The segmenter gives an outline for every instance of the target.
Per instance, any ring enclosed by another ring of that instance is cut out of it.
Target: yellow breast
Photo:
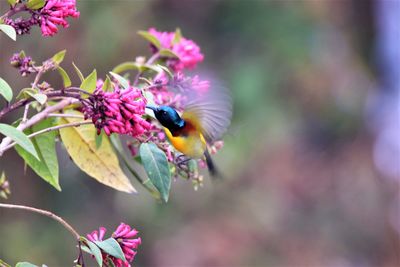
[[[171,143],[175,148],[176,149],[187,156],[191,158],[201,158],[204,154],[206,147],[206,142],[203,136],[200,132],[194,131],[185,136],[173,136],[170,131],[166,128],[164,128],[166,134],[168,138]]]

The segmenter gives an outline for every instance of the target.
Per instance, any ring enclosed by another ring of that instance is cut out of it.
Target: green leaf
[[[95,241],[94,243],[99,247],[105,252],[108,254],[124,261],[126,261],[124,254],[118,242],[113,238],[109,238],[103,241]]]
[[[83,82],[84,78],[83,74],[82,73],[78,67],[76,66],[74,62],[72,62],[72,64],[81,82]]]
[[[130,70],[137,70],[141,71],[140,66],[135,62],[126,62],[122,63],[113,68],[112,72],[117,74]]]
[[[16,32],[14,28],[12,26],[4,24],[0,24],[0,31],[2,31],[9,37],[13,40],[16,41]]]
[[[108,75],[107,76],[107,77],[104,82],[102,88],[102,89],[104,92],[111,91],[112,91],[112,84],[110,79]]]
[[[110,267],[116,267],[113,261],[108,257],[107,259],[108,265]]]
[[[106,137],[105,137],[105,133],[103,131],[98,135],[96,132],[95,135],[96,149],[99,149],[101,145],[103,138],[108,138]]]
[[[144,38],[152,44],[158,49],[160,49],[161,45],[160,41],[153,35],[150,33],[146,31],[139,31],[138,34]]]
[[[80,87],[82,89],[90,93],[94,92],[94,91],[96,88],[97,77],[97,73],[96,70],[93,70],[92,73],[87,76],[83,81]]]
[[[44,105],[42,104],[46,103],[47,99],[47,95],[41,93],[37,93],[37,94],[30,95],[41,105]],[[27,92],[27,94],[30,94],[30,92]]]
[[[30,9],[35,10],[42,8],[45,4],[46,1],[44,0],[30,0],[26,3],[26,7]]]
[[[13,92],[11,88],[5,80],[0,77],[0,94],[9,102],[10,102],[13,96]]]
[[[30,98],[33,95],[39,92],[38,91],[37,89],[27,88],[23,88],[16,97],[17,100],[26,99]]]
[[[7,0],[10,5],[13,6],[16,4],[17,0]]]
[[[18,262],[15,267],[39,267],[36,265],[32,264],[28,262]]]
[[[0,133],[10,138],[31,154],[36,158],[39,160],[39,157],[35,149],[33,144],[29,138],[22,132],[15,128],[9,125],[5,124],[0,124]]]
[[[171,184],[171,175],[168,164],[167,158],[164,152],[157,147],[154,143],[142,143],[140,146],[139,153],[142,160],[143,165],[150,179],[153,184],[161,194],[162,199],[166,202],[168,201]]]
[[[117,190],[129,193],[136,192],[129,180],[120,168],[118,159],[108,139],[107,138],[103,138],[101,145],[97,150],[96,145],[95,138],[96,128],[92,125],[82,125],[79,127],[69,127],[60,129],[60,133],[61,139],[68,153],[79,168],[98,181]],[[68,123],[80,121],[82,119],[72,118],[60,118],[60,124]],[[82,113],[78,112],[69,111],[68,114],[82,115]]]
[[[182,34],[180,28],[176,28],[173,40],[172,39],[172,44],[176,44],[180,42],[182,38]]]
[[[35,158],[28,153],[24,149],[19,146],[14,147],[18,153],[25,161],[35,173],[47,182],[53,186],[59,191],[61,190],[59,183],[59,169],[55,145],[57,144],[55,140],[57,135],[57,131],[50,131],[50,132],[41,134],[36,136],[31,139],[34,146],[39,155],[40,161]],[[54,118],[49,118],[38,123],[31,128],[33,129],[27,129],[26,132],[28,134],[44,129],[54,126]]]
[[[124,89],[127,89],[129,87],[129,83],[128,80],[118,74],[111,72],[110,73],[117,81]]]
[[[161,49],[159,52],[160,56],[169,57],[175,58],[179,58],[180,57],[171,50],[169,49]]]
[[[91,241],[87,239],[86,238],[81,236],[80,239],[83,240],[85,245],[87,245],[90,251],[86,251],[94,256],[99,266],[102,267],[102,263],[103,261],[101,251],[97,245]],[[83,246],[82,248],[84,248]]]
[[[61,51],[55,54],[52,58],[53,62],[57,65],[59,65],[63,60],[65,56],[66,52],[65,48],[64,50]]]
[[[57,69],[61,77],[62,77],[63,83],[64,88],[66,88],[70,86],[71,86],[71,81],[67,73],[63,68],[59,67]]]

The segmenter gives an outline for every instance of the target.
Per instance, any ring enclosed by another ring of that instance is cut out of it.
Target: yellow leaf
[[[118,190],[130,193],[137,191],[135,189],[131,184],[129,180],[120,168],[118,159],[112,148],[112,147],[108,138],[103,138],[102,142],[99,148],[96,148],[95,134],[96,130],[93,125],[83,125],[78,127],[69,127],[60,129],[61,138],[67,151],[77,166],[86,173],[91,176],[99,182]],[[81,120],[74,118],[61,118],[60,124],[75,122]],[[71,111],[67,113],[81,115],[81,113]]]

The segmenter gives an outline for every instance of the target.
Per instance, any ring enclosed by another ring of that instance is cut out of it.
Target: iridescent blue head
[[[158,107],[150,105],[147,105],[146,108],[148,108],[154,111],[154,114],[157,119],[161,124],[163,126],[169,129],[170,130],[172,134],[180,130],[185,126],[185,122],[184,121],[179,115],[176,111],[176,110],[171,107],[167,106],[158,106]]]

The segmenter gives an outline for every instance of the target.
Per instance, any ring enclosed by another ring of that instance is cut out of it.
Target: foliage
[[[23,116],[12,124],[0,123],[0,132],[4,137],[0,143],[0,156],[13,147],[28,166],[40,177],[60,192],[61,186],[56,146],[59,142],[78,168],[101,183],[122,192],[137,193],[130,180],[132,176],[156,199],[167,202],[170,197],[172,178],[180,177],[192,181],[196,189],[202,180],[198,166],[204,164],[204,156],[208,151],[217,152],[215,144],[221,142],[210,137],[221,134],[225,131],[231,115],[230,97],[210,89],[210,81],[200,79],[197,75],[189,76],[186,70],[192,70],[205,58],[195,42],[184,37],[179,29],[173,32],[160,32],[152,28],[147,31],[139,31],[138,35],[148,41],[151,48],[151,55],[147,58],[141,55],[134,61],[123,62],[111,68],[108,75],[99,78],[95,68],[86,78],[80,69],[72,62],[73,67],[80,81],[78,85],[74,84],[63,62],[67,52],[65,49],[38,64],[23,51],[13,54],[9,62],[22,76],[31,76],[31,86],[20,90],[14,89],[0,77],[0,94],[7,101],[0,111],[0,118],[19,109],[24,108]],[[57,25],[68,28],[67,17],[78,18],[75,0],[29,0],[25,1],[9,1],[9,10],[1,17],[0,30],[15,41],[17,35],[28,34],[33,26],[40,26],[43,37],[54,36],[58,31]],[[94,232],[87,239],[81,236],[61,218],[49,212],[29,207],[7,204],[0,204],[4,208],[15,208],[27,210],[51,217],[59,222],[78,239],[79,255],[76,261],[77,267],[84,264],[82,250],[91,254],[99,266],[127,266],[133,259],[141,239],[132,239],[138,232],[122,223],[110,238],[104,240]],[[10,193],[9,182],[3,172],[0,181],[0,194],[6,199]],[[54,75],[62,81],[62,88],[56,88],[43,74]],[[20,262],[16,266],[36,266],[26,262]],[[135,71],[136,75],[129,78],[129,71]],[[143,169],[147,177],[140,177],[142,172],[139,168]],[[100,235],[104,234],[104,229],[100,228]],[[17,95],[13,101],[13,91]],[[220,113],[222,107],[227,110]],[[169,109],[168,115],[164,110]]]

